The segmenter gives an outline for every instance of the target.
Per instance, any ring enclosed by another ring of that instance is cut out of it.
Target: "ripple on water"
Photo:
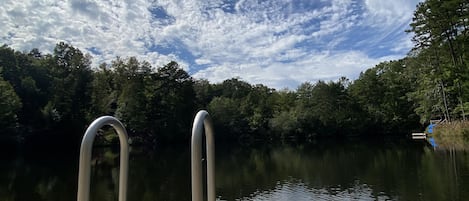
[[[313,188],[309,188],[307,184],[297,179],[293,179],[285,181],[278,182],[274,189],[269,190],[257,191],[249,196],[237,199],[239,201],[274,201],[272,200],[281,201],[299,201],[322,200],[366,200],[396,200],[391,198],[383,193],[374,194],[372,190],[368,185],[357,182],[354,186],[346,189],[337,186],[326,188],[317,189]]]

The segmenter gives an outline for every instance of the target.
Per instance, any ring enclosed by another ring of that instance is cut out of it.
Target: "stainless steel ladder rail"
[[[203,128],[205,128],[206,142],[207,168],[207,193],[208,201],[215,201],[216,197],[215,190],[215,145],[214,138],[213,125],[210,117],[207,111],[202,110],[197,113],[194,120],[192,129],[191,146],[191,169],[192,201],[202,201],[203,199],[202,161],[202,140]]]
[[[127,133],[122,123],[117,119],[111,116],[103,116],[93,121],[86,131],[82,140],[80,151],[78,184],[77,201],[89,201],[90,193],[90,178],[92,147],[94,139],[98,130],[105,125],[110,125],[116,130],[119,137],[120,145],[120,163],[119,186],[119,201],[126,201],[127,195],[128,167],[129,150],[128,137]]]

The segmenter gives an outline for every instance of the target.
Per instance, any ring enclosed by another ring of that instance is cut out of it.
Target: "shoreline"
[[[453,121],[455,122],[440,123],[435,126],[433,134],[428,135],[433,137],[438,145],[439,148],[448,149],[465,150],[469,150],[469,121]]]

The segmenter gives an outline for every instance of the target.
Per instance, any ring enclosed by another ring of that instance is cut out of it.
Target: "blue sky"
[[[34,0],[2,0],[3,4],[0,8],[0,44],[6,44],[17,50],[26,51],[37,48],[46,53],[50,53],[57,42],[64,41],[93,56],[93,65],[112,61],[116,56],[125,57],[134,56],[141,60],[146,60],[155,67],[160,67],[172,60],[176,61],[195,78],[203,78],[215,83],[231,78],[237,77],[252,84],[262,84],[278,89],[287,88],[294,89],[303,82],[314,82],[318,80],[336,80],[343,76],[353,79],[357,78],[360,72],[372,67],[380,62],[404,57],[412,47],[411,36],[404,32],[408,27],[418,0],[286,0],[270,1],[232,0],[212,0],[196,1],[192,0],[154,1],[129,0],[123,1],[101,0],[80,0],[58,1]]]

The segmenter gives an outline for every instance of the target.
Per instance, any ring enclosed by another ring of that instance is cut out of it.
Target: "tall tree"
[[[85,129],[86,121],[86,115],[90,106],[91,97],[91,90],[92,72],[90,68],[90,56],[84,54],[78,49],[68,44],[61,42],[56,45],[53,56],[49,64],[51,69],[52,83],[53,83],[49,90],[51,94],[50,100],[43,110],[45,115],[47,115],[53,127],[68,130],[81,131]]]
[[[418,4],[409,32],[414,32],[413,40],[416,44],[415,48],[421,52],[426,51],[430,51],[436,58],[432,66],[438,73],[436,79],[445,94],[445,98],[447,102],[446,117],[449,121],[452,115],[466,119],[466,113],[464,105],[469,101],[463,87],[467,81],[468,66],[467,53],[467,48],[469,44],[468,35],[468,25],[467,21],[469,13],[469,2],[462,0],[453,0],[447,1],[431,0],[427,0]],[[451,106],[452,101],[456,102],[456,106]],[[452,111],[450,115],[448,110]]]
[[[14,131],[18,128],[17,115],[22,105],[20,99],[16,94],[12,86],[0,76],[0,135],[6,135]],[[0,75],[2,69],[0,66]]]
[[[93,73],[94,77],[92,84],[91,108],[88,115],[88,121],[91,121],[96,118],[103,115],[114,115],[117,108],[118,91],[117,84],[116,75],[112,69],[111,70],[112,66],[108,66],[105,62],[98,67],[98,69]]]
[[[417,121],[417,117],[414,113],[414,104],[407,96],[407,94],[415,91],[415,85],[407,74],[406,69],[405,60],[397,60],[399,61],[384,62],[379,64],[373,68],[369,69],[360,75],[360,77],[350,86],[349,91],[352,96],[368,115],[361,117],[375,130],[391,133],[398,131],[408,131],[416,127]]]
[[[18,121],[22,128],[22,131],[30,132],[40,130],[44,128],[43,119],[41,110],[47,103],[49,94],[48,90],[51,85],[49,73],[47,68],[46,61],[51,57],[43,56],[37,49],[33,49],[29,54],[15,51],[7,46],[2,46],[0,49],[0,66],[4,66],[4,72],[2,76],[11,84],[23,104],[21,109],[18,113]]]
[[[147,119],[145,115],[147,100],[145,93],[145,76],[150,72],[150,66],[142,65],[135,57],[131,57],[126,61],[119,58],[112,62],[113,67],[116,72],[116,81],[118,93],[117,98],[117,103],[116,116],[122,120],[131,131],[134,135],[135,133],[139,134],[147,132]]]
[[[161,130],[157,130],[162,133],[161,137],[170,140],[175,140],[188,139],[189,137],[186,129],[191,127],[192,119],[195,114],[196,98],[194,88],[194,81],[187,72],[182,69],[177,62],[172,61],[164,66],[157,69],[154,85],[147,85],[150,86],[148,91],[151,102],[148,106],[147,111],[158,114],[160,120]]]

